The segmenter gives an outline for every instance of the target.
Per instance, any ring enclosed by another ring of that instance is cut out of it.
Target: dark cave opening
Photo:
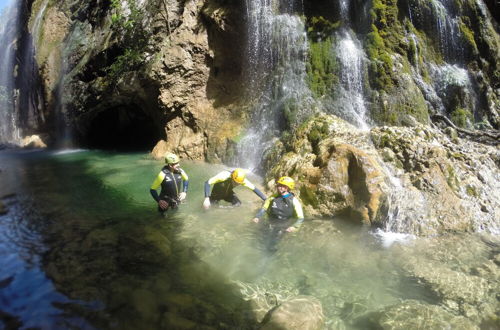
[[[138,106],[133,104],[113,107],[100,112],[91,121],[85,139],[85,144],[88,148],[121,151],[150,151],[160,139],[163,139],[161,125],[159,125]]]

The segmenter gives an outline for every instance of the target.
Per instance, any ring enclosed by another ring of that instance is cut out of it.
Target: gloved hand
[[[186,198],[187,193],[185,192],[181,192],[179,195],[179,200],[182,201]]]
[[[203,204],[203,208],[205,209],[209,209],[211,204],[210,201],[209,197],[206,197],[204,200]]]
[[[166,210],[167,209],[169,205],[168,202],[167,202],[164,200],[159,200],[158,203],[159,207],[163,210]]]

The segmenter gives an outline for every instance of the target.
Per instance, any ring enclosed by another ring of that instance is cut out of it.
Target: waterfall
[[[21,134],[19,128],[17,98],[18,92],[15,88],[15,72],[16,61],[15,57],[18,46],[18,39],[20,32],[20,8],[21,2],[19,1],[14,3],[3,11],[1,15],[0,26],[0,43],[2,46],[0,49],[0,143],[19,144],[21,139]]]
[[[340,39],[336,46],[336,52],[340,67],[339,75],[340,77],[340,89],[339,94],[335,103],[335,107],[337,114],[358,127],[362,129],[368,129],[367,120],[367,110],[364,98],[364,87],[365,63],[366,61],[364,52],[360,42],[347,31],[342,31]]]
[[[440,50],[447,62],[461,62],[464,57],[465,51],[462,45],[462,37],[459,26],[459,18],[460,14],[457,9],[454,0],[432,0],[428,2],[417,0],[410,0],[408,3],[408,16],[413,24],[433,35]],[[419,12],[415,16],[413,12],[417,7],[425,12]]]
[[[339,0],[340,14],[341,17],[344,22],[348,22],[349,20],[349,12],[350,0]]]
[[[463,57],[463,48],[460,43],[460,37],[457,17],[453,12],[453,4],[448,0],[432,0],[431,3],[434,14],[438,36],[439,45],[443,54],[444,54],[446,59],[451,60],[459,59]]]
[[[37,14],[33,22],[31,29],[31,34],[34,41],[35,46],[40,39],[41,27],[42,27],[43,19],[49,0],[44,0],[43,4],[42,4],[40,9],[39,9]]]
[[[248,84],[249,97],[254,104],[252,114],[252,125],[241,140],[238,146],[238,153],[242,162],[240,166],[254,169],[258,167],[263,154],[268,144],[284,130],[293,126],[310,113],[314,102],[306,81],[306,58],[308,46],[304,23],[299,16],[294,14],[301,6],[291,2],[285,4],[275,0],[247,0],[248,30],[246,77]]]

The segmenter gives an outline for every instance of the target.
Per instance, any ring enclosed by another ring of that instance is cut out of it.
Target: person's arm
[[[268,209],[271,203],[271,202],[274,198],[274,196],[272,196],[265,200],[265,201],[261,209],[257,212],[255,216],[252,220],[253,222],[258,223],[262,218]]]
[[[258,196],[264,201],[265,201],[267,197],[252,183],[247,179],[245,177],[245,179],[242,184],[244,186],[252,190]]]
[[[261,199],[265,201],[267,197],[266,197],[256,186],[254,190],[253,190],[256,195],[258,195]]]
[[[188,184],[189,180],[188,176],[185,171],[181,169],[181,175],[183,182],[183,192],[186,193],[187,193],[188,189]]]
[[[211,184],[210,186],[208,179],[205,183],[204,188],[205,198],[209,198],[211,189]]]
[[[162,170],[158,175],[150,188],[150,192],[152,196],[155,200],[160,208],[164,210],[168,207],[168,203],[165,201],[160,199],[157,190],[161,185],[164,179],[165,175],[165,174]]]
[[[293,199],[293,203],[294,209],[297,219],[296,221],[291,227],[287,228],[287,231],[294,231],[299,229],[302,224],[304,220],[304,216],[303,211],[301,204],[297,198],[295,196]]]
[[[159,196],[157,191],[153,189],[150,189],[150,193],[156,202],[159,202]]]
[[[150,192],[152,196],[156,202],[159,202],[159,196],[157,190],[160,186],[164,179],[165,175],[165,174],[162,170],[157,176],[154,181],[150,188]]]

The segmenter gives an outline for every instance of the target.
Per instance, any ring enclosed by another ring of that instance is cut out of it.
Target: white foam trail
[[[380,240],[384,248],[388,248],[394,244],[394,243],[407,244],[408,244],[416,238],[416,236],[409,234],[391,232],[387,232],[380,229],[377,229],[373,234],[374,236]]]

